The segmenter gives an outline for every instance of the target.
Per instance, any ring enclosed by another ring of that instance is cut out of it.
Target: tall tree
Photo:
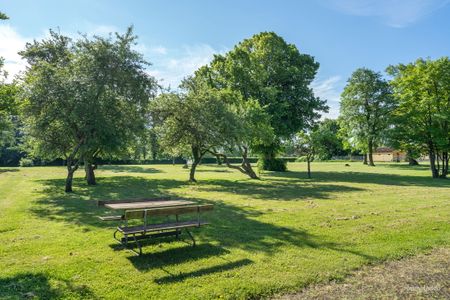
[[[294,142],[297,154],[305,157],[307,164],[307,174],[308,178],[311,178],[311,164],[314,160],[316,155],[317,145],[317,136],[314,132],[310,131],[310,132],[301,131],[297,133],[294,139]]]
[[[7,15],[0,11],[0,20],[6,20],[10,18],[7,16]]]
[[[257,145],[261,145],[270,144],[273,140],[273,129],[270,124],[270,117],[256,100],[243,101],[242,97],[237,95],[234,102],[228,103],[230,109],[234,114],[234,118],[230,118],[227,125],[229,129],[229,136],[223,136],[223,140],[220,149],[214,148],[209,152],[217,157],[218,161],[223,161],[230,168],[237,170],[253,179],[259,179],[254,171],[248,157],[251,150]],[[239,153],[242,158],[241,165],[234,165],[228,160],[227,153]]]
[[[188,93],[164,93],[154,100],[151,105],[153,126],[157,135],[161,146],[166,153],[174,157],[189,154],[192,158],[192,162],[190,170],[189,181],[196,182],[195,176],[196,168],[206,153],[214,148],[221,146],[225,136],[229,136],[232,129],[228,124],[234,124],[234,115],[228,108],[227,103],[234,94],[228,91],[218,91],[213,89],[202,87],[190,89]],[[197,84],[190,81],[193,79],[187,79],[183,85],[193,84]]]
[[[401,143],[407,145],[411,148],[428,154],[430,161],[430,166],[433,178],[446,178],[448,174],[450,143],[450,60],[447,56],[436,60],[426,59],[419,59],[413,63],[390,66],[387,70],[389,74],[393,76],[392,84],[398,106],[394,112],[395,128],[399,133],[397,137]]]
[[[271,125],[274,130],[274,141],[268,145],[262,144],[257,147],[266,161],[275,161],[281,138],[289,138],[298,131],[310,127],[313,122],[320,117],[319,112],[328,109],[324,101],[315,96],[310,86],[315,77],[319,65],[312,56],[300,53],[295,45],[286,43],[284,39],[272,32],[262,32],[237,44],[234,49],[224,55],[216,55],[211,64],[202,68],[196,72],[196,76],[207,78],[207,82],[213,87],[218,89],[227,88],[240,93],[245,100],[256,99],[271,118]],[[268,163],[267,166],[276,166],[281,164],[273,163]]]
[[[343,142],[338,133],[340,128],[338,121],[333,119],[326,119],[318,123],[317,127],[313,130],[316,142],[316,154],[319,160],[329,160],[334,156],[338,156],[347,155],[348,151],[344,150]]]
[[[136,39],[130,27],[125,34],[107,38],[97,37],[90,39],[85,36],[76,41],[50,30],[50,38],[27,44],[25,50],[20,53],[28,62],[29,66],[23,79],[23,111],[29,136],[33,151],[40,156],[53,159],[63,157],[67,162],[66,192],[71,192],[73,175],[84,159],[88,184],[95,184],[93,160],[102,153],[108,154],[120,151],[145,128],[147,117],[149,100],[155,95],[156,81],[146,73],[147,63],[141,54],[133,50]]]
[[[341,101],[340,112],[343,122],[340,123],[342,130],[348,137],[352,144],[364,151],[368,154],[368,164],[374,166],[372,153],[376,144],[380,143],[389,125],[389,118],[391,113],[394,108],[394,101],[392,95],[391,89],[387,81],[382,78],[381,74],[365,68],[360,68],[355,71],[350,78],[341,96]]]

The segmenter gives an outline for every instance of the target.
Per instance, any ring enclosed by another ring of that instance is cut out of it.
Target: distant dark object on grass
[[[346,162],[345,166],[348,167],[351,165],[347,163]]]

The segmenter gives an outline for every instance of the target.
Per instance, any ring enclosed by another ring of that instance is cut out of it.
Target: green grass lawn
[[[98,171],[98,186],[86,187],[81,170],[77,174],[72,195],[63,193],[65,169],[60,167],[0,168],[0,299],[17,299],[25,297],[50,298],[118,299],[131,298],[183,299],[212,298],[242,298],[266,296],[285,291],[295,291],[308,284],[343,277],[350,271],[363,265],[414,254],[433,247],[450,245],[450,180],[432,180],[426,166],[410,167],[403,164],[381,164],[376,167],[368,167],[355,162],[345,167],[343,162],[313,163],[313,179],[306,179],[305,164],[299,163],[289,164],[289,173],[264,173],[260,181],[250,180],[239,173],[220,166],[200,166],[197,174],[198,184],[187,184],[187,171],[179,166],[103,166]],[[188,198],[215,205],[215,210],[206,218],[213,224],[194,231],[199,243],[195,248],[182,241],[171,240],[146,246],[140,258],[118,247],[112,237],[114,224],[99,221],[96,216],[106,213],[104,209],[97,208],[93,200],[150,197],[160,195]]]

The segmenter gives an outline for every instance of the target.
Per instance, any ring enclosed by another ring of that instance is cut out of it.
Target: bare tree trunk
[[[367,158],[367,154],[366,152],[363,156],[363,164],[366,165],[368,164]]]
[[[68,171],[65,184],[65,192],[68,193],[72,192],[73,176],[75,172],[78,168],[78,164],[77,162],[74,166],[71,159],[67,159],[67,171]]]
[[[192,182],[197,182],[195,178],[195,173],[197,165],[199,164],[205,152],[202,152],[200,148],[198,147],[193,146],[191,147],[193,158],[193,162],[190,169],[189,181]]]
[[[443,152],[442,155],[442,171],[440,175],[440,178],[444,178],[443,179],[447,178],[449,167],[449,153],[447,152]]]
[[[439,178],[439,171],[436,166],[436,155],[434,151],[434,147],[431,145],[429,145],[429,151],[430,167],[432,174],[432,178]]]
[[[373,140],[370,138],[368,142],[368,164],[371,166],[375,166],[373,159]]]
[[[311,178],[311,168],[310,166],[311,162],[309,158],[307,158],[307,175],[310,180]]]
[[[228,158],[225,154],[216,152],[214,151],[207,151],[213,155],[215,155],[218,160],[222,158],[224,163],[230,168],[238,170],[242,173],[248,175],[250,178],[255,179],[259,179],[259,178],[254,171],[248,159],[248,148],[246,147],[242,147],[241,150],[241,154],[243,158],[243,160],[240,166],[233,165],[229,162]]]
[[[84,162],[86,177],[86,181],[88,185],[96,185],[96,180],[94,170],[95,169],[92,163],[87,160],[84,161]]]
[[[195,178],[195,174],[196,168],[200,161],[201,160],[195,160],[195,158],[191,166],[190,170],[189,181],[192,182],[197,182]]]

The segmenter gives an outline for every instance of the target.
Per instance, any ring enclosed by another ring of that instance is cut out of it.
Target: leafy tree
[[[262,144],[255,148],[260,152],[265,160],[274,161],[281,144],[280,139],[287,138],[299,130],[309,128],[314,121],[320,117],[319,112],[327,109],[326,103],[315,96],[309,84],[314,80],[319,65],[312,56],[300,53],[295,45],[286,43],[284,39],[272,32],[263,32],[244,40],[235,46],[233,50],[224,55],[216,55],[213,61],[207,66],[201,68],[195,73],[196,77],[205,78],[207,83],[211,86],[218,89],[228,88],[234,91],[238,91],[245,100],[256,99],[270,117],[271,126],[274,130],[274,141],[268,145]],[[268,163],[269,168],[281,165],[276,163]]]
[[[389,118],[391,113],[394,108],[394,102],[389,84],[382,78],[381,74],[365,68],[360,68],[355,71],[350,78],[341,96],[341,104],[340,108],[341,120],[340,125],[342,129],[343,135],[347,137],[352,148],[364,151],[368,154],[369,165],[374,166],[372,154],[376,144],[380,143],[384,136],[389,125]]]
[[[7,16],[7,15],[0,11],[0,20],[6,20],[10,18]]]
[[[321,121],[314,130],[314,133],[316,141],[316,152],[318,159],[323,160],[328,160],[335,156],[339,156],[348,154],[348,151],[344,150],[343,142],[338,133],[340,128],[339,124],[337,120],[330,119],[326,119]]]
[[[243,101],[242,97],[238,96],[235,98],[237,102],[229,104],[229,108],[234,114],[234,118],[229,118],[234,123],[228,123],[229,131],[229,135],[224,137],[221,147],[222,152],[216,149],[208,151],[217,157],[218,161],[222,161],[229,167],[237,170],[253,179],[259,179],[254,171],[248,158],[249,151],[256,145],[270,144],[273,140],[273,129],[270,124],[270,118],[265,111],[256,100]],[[239,165],[234,165],[230,163],[226,154],[227,150],[230,153],[239,153],[242,158],[242,163]]]
[[[29,66],[23,79],[23,111],[30,144],[33,151],[37,156],[50,159],[64,158],[67,162],[66,192],[72,192],[72,179],[82,160],[84,161],[88,184],[95,184],[93,160],[99,155],[120,152],[145,129],[149,100],[153,97],[157,85],[154,79],[146,73],[145,69],[148,64],[141,55],[133,49],[136,39],[130,27],[125,34],[107,38],[97,37],[89,39],[85,36],[76,41],[50,30],[50,38],[26,44],[26,49],[20,53],[28,62]]]
[[[401,144],[405,145],[405,149],[410,148],[428,154],[430,161],[430,166],[433,178],[446,178],[448,173],[450,142],[450,61],[448,57],[443,57],[436,60],[426,59],[419,59],[413,63],[390,66],[387,70],[389,74],[393,76],[392,85],[397,103],[397,107],[394,112],[395,128],[398,132],[396,136]]]
[[[193,160],[190,171],[189,181],[196,182],[195,175],[196,168],[205,154],[213,149],[221,146],[225,136],[230,136],[230,131],[234,129],[227,124],[234,124],[234,114],[229,109],[227,103],[233,95],[231,91],[223,90],[219,91],[201,86],[194,88],[196,84],[192,79],[186,79],[183,86],[192,85],[188,93],[164,93],[154,100],[151,105],[153,126],[157,135],[161,146],[165,152],[173,157],[184,155],[189,153]]]
[[[311,164],[314,160],[316,155],[317,143],[316,136],[313,132],[309,132],[301,131],[295,135],[295,145],[297,154],[305,157],[307,164],[307,174],[308,178],[311,178]]]

